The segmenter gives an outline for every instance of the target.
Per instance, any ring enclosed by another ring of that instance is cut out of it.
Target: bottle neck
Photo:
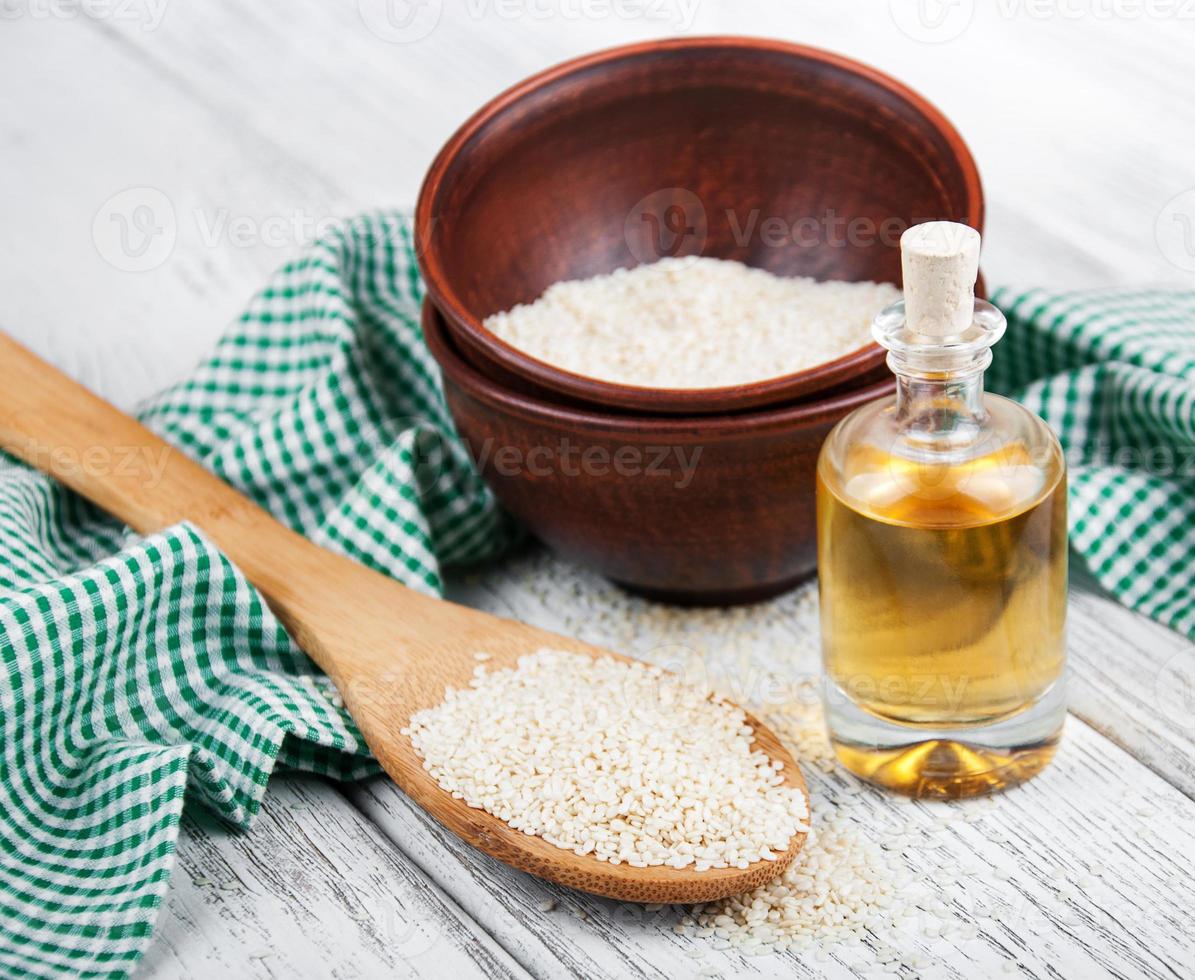
[[[983,376],[992,359],[991,347],[1005,331],[1006,321],[1000,310],[982,300],[976,300],[974,317],[970,327],[958,335],[943,337],[922,335],[910,329],[906,321],[904,301],[892,305],[878,315],[873,324],[873,337],[888,350],[887,362],[897,379],[896,421],[905,437],[921,444],[930,451],[954,449],[977,439],[987,423],[984,395]]]
[[[906,371],[893,365],[896,376],[896,418],[899,426],[911,437],[920,441],[953,443],[972,440],[988,422],[984,403],[983,369],[962,373],[927,373]]]

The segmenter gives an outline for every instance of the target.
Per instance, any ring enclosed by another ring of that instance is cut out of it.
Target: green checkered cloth
[[[1007,338],[996,347],[987,378],[988,387],[1016,398],[1043,417],[1058,434],[1068,460],[1070,543],[1095,578],[1123,603],[1195,639],[1195,291],[1115,290],[1060,292],[1000,290],[992,299],[1009,315]]]
[[[250,827],[274,769],[295,769],[351,780],[378,771],[349,717],[330,703],[327,682],[291,641],[245,577],[194,527],[185,524],[139,539],[54,482],[0,455],[0,958],[0,976],[125,976],[147,946],[169,880],[184,798],[204,804],[238,828]],[[383,214],[354,222],[314,245],[301,260],[282,268],[193,376],[145,405],[139,417],[295,529],[425,593],[440,593],[442,567],[492,556],[507,543],[511,531],[453,435],[434,364],[422,344],[418,318],[422,294],[405,217]]]
[[[354,779],[377,771],[350,719],[330,702],[327,682],[291,642],[253,588],[200,531],[186,523],[147,538],[136,537],[52,481],[0,456],[0,976],[125,976],[146,948],[170,873],[184,798],[205,805],[239,828],[250,826],[276,767]],[[150,425],[303,534],[429,594],[441,592],[441,568],[497,555],[513,534],[457,442],[417,323],[421,292],[406,218],[388,213],[355,221],[315,244],[302,259],[281,269],[193,377],[151,401],[140,415]],[[1195,617],[1187,564],[1195,539],[1195,482],[1179,458],[1166,474],[1142,468],[1146,452],[1194,445],[1192,294],[1112,293],[1054,295],[1000,295],[1012,322],[991,374],[993,386],[1016,394],[1056,426],[1072,459],[1074,541],[1101,581],[1127,602],[1190,633]]]

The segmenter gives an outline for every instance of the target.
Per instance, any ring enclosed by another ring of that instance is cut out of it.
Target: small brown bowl
[[[487,316],[536,299],[556,281],[589,277],[669,256],[708,256],[737,260],[781,275],[900,283],[899,234],[907,225],[936,218],[960,221],[983,230],[983,196],[975,161],[957,131],[928,101],[887,75],[836,54],[773,40],[717,37],[656,41],[608,50],[564,63],[528,79],[489,102],[461,127],[436,158],[421,189],[416,216],[417,250],[427,288],[467,362],[511,388],[568,403],[647,413],[720,414],[805,399],[882,376],[884,353],[874,342],[803,372],[724,389],[654,389],[609,383],[553,367],[505,343],[481,325]]]
[[[816,568],[815,467],[820,447],[829,430],[854,408],[893,391],[891,379],[812,403],[730,416],[677,417],[616,414],[561,405],[505,388],[468,365],[454,346],[441,314],[425,301],[422,323],[427,345],[442,370],[449,409],[486,482],[514,517],[563,557],[655,598],[690,604],[731,604],[759,600],[782,592],[812,574]]]

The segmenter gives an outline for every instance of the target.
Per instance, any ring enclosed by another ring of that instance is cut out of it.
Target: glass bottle
[[[957,798],[992,792],[1026,780],[1045,767],[1054,754],[1066,713],[1064,684],[1067,553],[1065,464],[1059,442],[1043,421],[1021,405],[983,391],[983,373],[1007,324],[999,309],[973,297],[979,250],[979,234],[966,226],[937,222],[911,228],[901,240],[906,298],[877,315],[872,333],[885,348],[897,382],[896,395],[856,409],[830,433],[821,451],[817,477],[820,595],[825,707],[830,736],[841,764],[864,779],[912,796]]]

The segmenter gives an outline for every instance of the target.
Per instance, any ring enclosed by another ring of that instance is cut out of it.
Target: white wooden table
[[[370,207],[410,205],[433,153],[464,116],[499,89],[548,64],[601,46],[680,32],[769,34],[840,50],[889,70],[936,100],[967,137],[984,173],[990,210],[984,267],[990,282],[1058,287],[1193,281],[1195,246],[1180,233],[1195,226],[1195,3],[1061,3],[883,0],[427,0],[404,28],[405,0],[216,0],[186,4],[160,0],[4,0],[0,15],[0,325],[124,407],[185,372],[273,267],[293,255],[321,221]],[[496,977],[875,976],[1195,977],[1195,650],[1186,640],[1125,610],[1078,581],[1070,618],[1073,707],[1062,752],[1042,777],[975,810],[907,803],[855,788],[848,776],[812,773],[816,808],[846,806],[878,835],[897,822],[914,828],[906,856],[946,912],[947,939],[908,938],[894,956],[873,939],[796,956],[744,958],[674,934],[675,910],[646,911],[569,893],[506,869],[448,838],[383,779],[347,788],[308,778],[276,777],[252,833],[232,833],[199,812],[185,818],[176,871],[143,974],[156,977]],[[456,586],[458,598],[648,655],[676,638],[741,670],[813,670],[808,595],[798,594],[745,614],[700,613],[659,624],[616,592],[535,552]],[[116,268],[92,225],[124,207],[131,235],[162,227],[140,273]],[[166,221],[147,224],[131,209],[149,190]]]

